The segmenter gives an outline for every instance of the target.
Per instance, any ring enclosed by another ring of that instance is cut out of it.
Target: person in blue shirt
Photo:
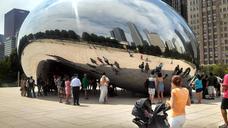
[[[201,103],[202,95],[203,87],[201,77],[198,73],[196,76],[195,82],[194,80],[194,84],[196,92],[196,97],[198,101],[199,105]]]

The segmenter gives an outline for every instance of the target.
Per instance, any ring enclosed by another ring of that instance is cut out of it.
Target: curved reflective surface
[[[196,63],[198,56],[197,43],[193,33],[182,17],[179,16],[171,7],[159,0],[83,0],[48,0],[44,2],[31,12],[24,22],[20,30],[18,42],[17,46],[19,54],[22,54],[25,47],[31,42],[38,39],[68,39],[82,42],[86,41],[93,44],[124,49],[128,48],[132,50],[136,49],[137,52],[153,55],[167,57],[172,57],[178,59],[184,59],[190,62]]]

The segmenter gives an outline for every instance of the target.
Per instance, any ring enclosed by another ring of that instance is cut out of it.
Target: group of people
[[[184,124],[186,119],[185,114],[186,114],[185,107],[186,105],[189,106],[191,105],[191,102],[189,90],[183,84],[183,77],[179,75],[174,75],[171,80],[171,95],[170,100],[168,100],[165,104],[171,108],[171,115],[170,113],[171,119],[170,117],[169,123],[171,128],[182,128]],[[153,102],[153,98],[150,94],[155,92],[155,89],[151,89],[149,86],[148,90],[148,94],[149,94],[148,98],[138,100],[135,105],[132,112],[133,115],[137,116],[146,122],[147,121],[153,116],[152,111],[153,113],[151,106]],[[228,128],[227,112],[226,109],[228,109],[228,75],[227,73],[224,77],[223,82],[219,83],[222,88],[223,94],[223,96],[221,104],[221,113],[224,120],[225,124],[219,127],[220,128]],[[197,75],[195,80],[194,81],[195,87],[196,89],[196,93],[202,92],[202,83],[200,79],[202,77],[199,75]],[[149,80],[155,82],[152,82],[148,85],[154,88],[156,79],[155,77],[149,77]],[[200,95],[201,94],[197,94],[198,103],[201,103],[201,100],[199,99]],[[136,113],[138,112],[142,113],[140,114]],[[153,76],[153,74],[150,75]],[[141,105],[138,104],[140,103]]]
[[[31,98],[35,98],[36,96],[35,89],[34,91],[35,85],[35,83],[33,82],[35,82],[33,78],[32,79],[32,75],[31,77],[24,78],[20,81],[21,89],[20,87],[21,95],[22,96],[26,96]]]
[[[67,75],[62,76],[60,75],[53,75],[53,83],[56,88],[55,90],[57,95],[58,95],[59,101],[61,103],[65,101],[66,104],[70,104],[71,94],[73,97],[73,104],[76,105],[80,105],[79,98],[81,89],[83,92],[85,99],[88,99],[89,93],[92,89],[94,95],[95,95],[97,90],[97,86],[99,86],[100,92],[99,103],[107,103],[108,99],[107,98],[109,93],[110,96],[114,96],[114,87],[113,85],[109,86],[110,81],[108,77],[107,77],[104,72],[101,77],[102,78],[96,80],[91,78],[90,80],[87,75],[88,74],[84,74],[82,79],[80,81],[78,74],[75,74],[71,77]],[[38,80],[37,84],[35,84],[35,80],[31,77],[30,77],[25,80],[26,79],[22,79],[20,84],[21,86],[21,95],[23,96],[32,97],[36,97],[36,95],[42,96],[45,92],[45,86],[41,85],[42,84],[46,84],[39,79],[41,78],[38,78]],[[34,89],[36,85],[38,89],[38,93],[36,94]]]
[[[145,87],[151,100],[152,104],[154,104],[154,100],[155,92],[157,91],[158,102],[163,102],[163,96],[164,98],[163,94],[165,89],[164,80],[166,77],[165,75],[164,77],[160,71],[157,75],[155,72],[156,71],[152,71],[148,78],[147,77],[145,84],[144,82],[145,86]]]

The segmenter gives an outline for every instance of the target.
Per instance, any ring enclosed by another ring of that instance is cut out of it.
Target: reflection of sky
[[[19,34],[22,35],[53,29],[60,29],[73,30],[81,36],[82,32],[94,33],[105,36],[110,36],[110,32],[113,28],[118,27],[122,28],[124,31],[128,41],[132,42],[130,31],[127,25],[129,21],[135,24],[140,32],[144,40],[147,40],[146,36],[143,30],[146,29],[150,32],[155,32],[159,34],[163,41],[170,41],[174,38],[176,38],[176,43],[178,43],[181,49],[185,49],[183,43],[173,30],[177,29],[182,35],[186,42],[193,38],[187,37],[192,35],[186,34],[184,30],[191,31],[184,20],[170,7],[159,0],[86,0],[48,0],[39,6],[32,12],[30,14],[26,20]]]

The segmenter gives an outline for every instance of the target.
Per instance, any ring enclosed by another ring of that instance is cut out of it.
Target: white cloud
[[[34,7],[38,5],[41,2],[46,0],[4,0],[6,1],[1,1],[0,8],[0,34],[3,34],[4,32],[4,17],[5,13],[6,13],[12,9],[15,8],[27,10],[31,11]]]

